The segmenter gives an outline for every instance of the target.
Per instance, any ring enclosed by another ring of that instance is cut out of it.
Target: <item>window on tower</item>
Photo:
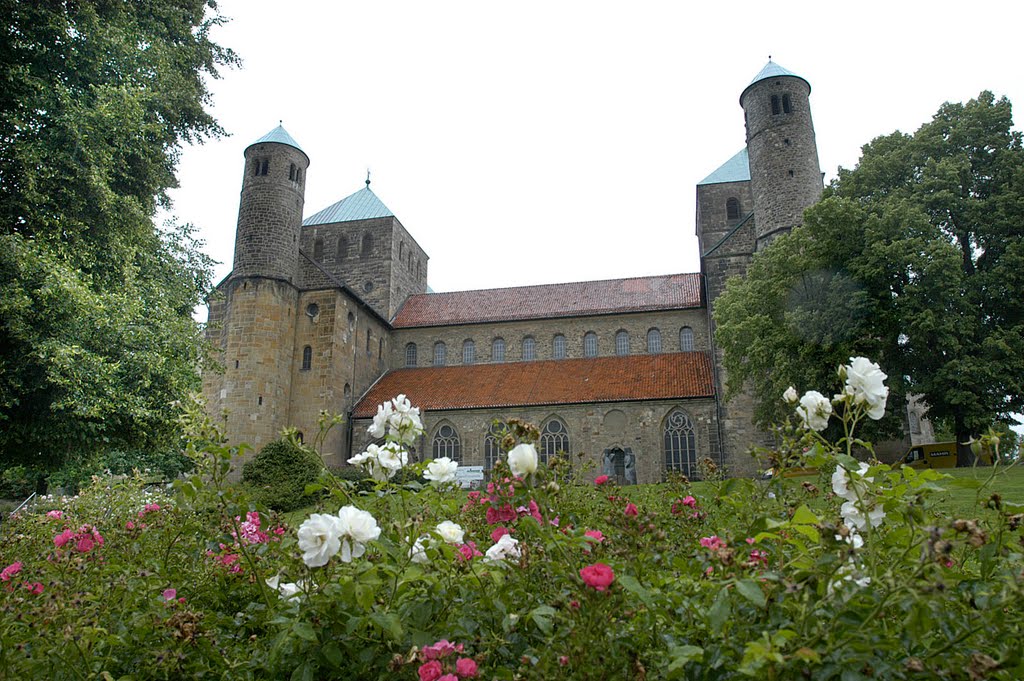
[[[732,197],[726,201],[727,219],[730,220],[735,220],[740,218],[740,204],[738,198]]]
[[[268,174],[269,166],[269,162],[267,159],[263,159],[260,163],[259,171],[258,175],[265,176]]]
[[[314,242],[313,254],[313,258],[316,262],[320,262],[323,260],[324,248],[324,242],[322,238],[316,238]]]
[[[372,252],[373,246],[373,238],[369,233],[365,233],[362,237],[361,246],[361,255],[365,257],[370,256]]]
[[[303,347],[302,363],[301,368],[305,371],[311,369],[312,354],[312,350],[311,346],[307,345]]]
[[[778,95],[771,95],[771,105],[772,115],[777,115],[781,113],[780,106],[780,101]]]
[[[294,163],[291,163],[289,169],[289,180],[294,181],[296,180],[296,167]]]
[[[789,94],[784,94],[782,98],[783,113],[791,113],[791,100]]]

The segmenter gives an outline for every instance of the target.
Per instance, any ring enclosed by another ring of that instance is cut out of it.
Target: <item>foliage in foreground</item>
[[[1020,678],[1024,670],[1024,628],[1021,535],[1024,507],[978,489],[979,504],[970,517],[944,518],[933,499],[947,482],[939,473],[858,462],[851,456],[857,424],[883,400],[877,365],[869,365],[856,390],[826,402],[809,393],[796,402],[800,425],[781,428],[783,447],[770,453],[776,465],[815,464],[823,469],[818,483],[714,478],[697,495],[682,481],[655,497],[641,489],[615,488],[602,475],[592,484],[561,487],[535,457],[536,427],[512,421],[502,444],[508,452],[488,490],[464,495],[453,489],[454,463],[443,459],[410,466],[400,444],[416,432],[415,412],[399,399],[380,413],[390,443],[355,457],[374,481],[371,493],[325,476],[329,499],[297,528],[280,527],[280,519],[225,484],[233,452],[203,420],[191,448],[203,471],[162,495],[146,497],[133,484],[96,485],[74,499],[5,524],[0,595],[0,675],[11,678],[244,678],[517,679],[654,679],[813,678],[817,679]],[[848,434],[832,445],[818,433],[827,410]],[[429,482],[394,482],[411,468]]]

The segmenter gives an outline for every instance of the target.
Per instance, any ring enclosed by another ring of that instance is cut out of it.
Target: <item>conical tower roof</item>
[[[305,152],[290,134],[284,128],[280,123],[279,125],[266,134],[249,145],[249,147],[263,143],[278,143],[290,146],[305,154]]]
[[[760,81],[778,77],[792,77],[797,78],[805,82],[810,90],[810,83],[802,77],[788,70],[774,62],[769,58],[768,62],[753,79],[743,91],[740,96],[741,104],[744,95],[751,87]]]

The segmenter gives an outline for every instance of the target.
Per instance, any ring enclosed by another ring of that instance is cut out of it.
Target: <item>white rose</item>
[[[325,565],[340,549],[342,531],[336,516],[324,514],[313,514],[301,524],[298,533],[298,544],[303,553],[302,559],[308,567],[317,567]]]
[[[348,463],[361,466],[366,470],[369,476],[375,480],[380,481],[386,480],[394,474],[380,465],[379,456],[381,447],[374,444],[369,444],[365,452],[349,459]]]
[[[796,390],[793,386],[789,386],[786,390],[783,395],[783,400],[787,403],[791,405],[795,405],[799,400],[799,396]]]
[[[408,455],[400,446],[395,443],[387,443],[377,449],[377,460],[380,466],[387,470],[387,477],[390,478],[408,462]]]
[[[888,376],[881,371],[879,365],[863,357],[855,357],[850,360],[851,364],[845,367],[847,392],[853,395],[856,404],[864,404],[867,408],[867,414],[871,419],[878,420],[883,417],[889,390],[883,383]]]
[[[517,540],[510,535],[506,534],[499,538],[497,542],[485,552],[484,562],[493,563],[509,559],[518,559],[521,555]]]
[[[531,444],[524,443],[517,446],[508,452],[507,459],[510,468],[513,474],[518,477],[523,477],[529,474],[536,472],[538,465],[538,455],[535,447]]]
[[[866,515],[861,509],[858,502],[852,501],[846,501],[841,507],[840,512],[846,524],[859,530],[864,530],[869,521],[872,527],[878,527],[882,522],[886,514],[881,505],[873,506]]]
[[[459,544],[463,543],[464,537],[464,529],[458,524],[452,521],[445,520],[438,524],[436,530],[438,534],[446,543],[453,544]]]
[[[456,479],[456,472],[459,464],[446,457],[442,457],[433,460],[428,464],[424,473],[424,478],[440,484],[450,482]]]
[[[276,575],[265,580],[266,584],[273,590],[278,591],[279,595],[282,599],[289,600],[297,597],[302,594],[303,584],[301,580],[297,583],[280,583],[280,577]]]
[[[828,424],[828,420],[832,412],[831,402],[827,398],[817,391],[807,391],[799,401],[799,405],[795,410],[802,420],[805,426],[816,431],[824,430]]]
[[[348,562],[363,555],[365,551],[364,543],[377,539],[381,531],[372,515],[349,504],[338,511],[338,526],[341,543],[341,558],[342,562]]]
[[[429,558],[426,553],[426,543],[430,537],[420,536],[414,543],[409,552],[409,556],[412,563],[423,564],[429,563]],[[408,541],[408,536],[405,540]]]
[[[834,493],[838,496],[849,501],[853,501],[857,499],[859,492],[862,497],[866,488],[863,482],[851,482],[849,475],[846,469],[840,465],[836,469],[832,475],[832,484]],[[870,468],[869,464],[862,462],[858,465],[857,476],[867,482],[873,482],[873,477],[864,477],[864,475]]]
[[[377,413],[374,418],[372,424],[368,427],[367,431],[373,438],[383,438],[386,433],[386,426],[392,411],[392,403],[389,401],[378,406]]]

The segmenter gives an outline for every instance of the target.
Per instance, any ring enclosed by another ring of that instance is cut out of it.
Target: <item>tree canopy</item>
[[[233,53],[212,42],[209,32],[223,21],[213,0],[170,0],[43,2],[0,0],[5,25],[0,30],[0,223],[0,463],[22,462],[53,468],[69,458],[99,449],[159,446],[173,434],[173,402],[197,386],[202,338],[190,315],[210,286],[211,262],[200,253],[189,226],[154,227],[155,209],[169,204],[166,191],[176,185],[174,170],[182,143],[200,141],[223,132],[205,109],[209,96],[205,79],[237,61]]]
[[[832,385],[831,368],[860,354],[880,363],[894,392],[888,407],[888,428],[893,431],[903,419],[899,409],[907,392],[924,395],[932,418],[949,418],[960,441],[1024,407],[1024,151],[1021,133],[1012,130],[1011,102],[984,92],[966,104],[945,103],[931,120],[912,135],[896,132],[867,143],[855,170],[841,170],[819,203],[805,211],[804,224],[754,257],[746,277],[731,280],[715,305],[717,338],[723,349],[730,395],[749,385],[757,404],[757,420],[762,426],[780,419],[786,410],[779,397],[789,384],[803,390]]]

